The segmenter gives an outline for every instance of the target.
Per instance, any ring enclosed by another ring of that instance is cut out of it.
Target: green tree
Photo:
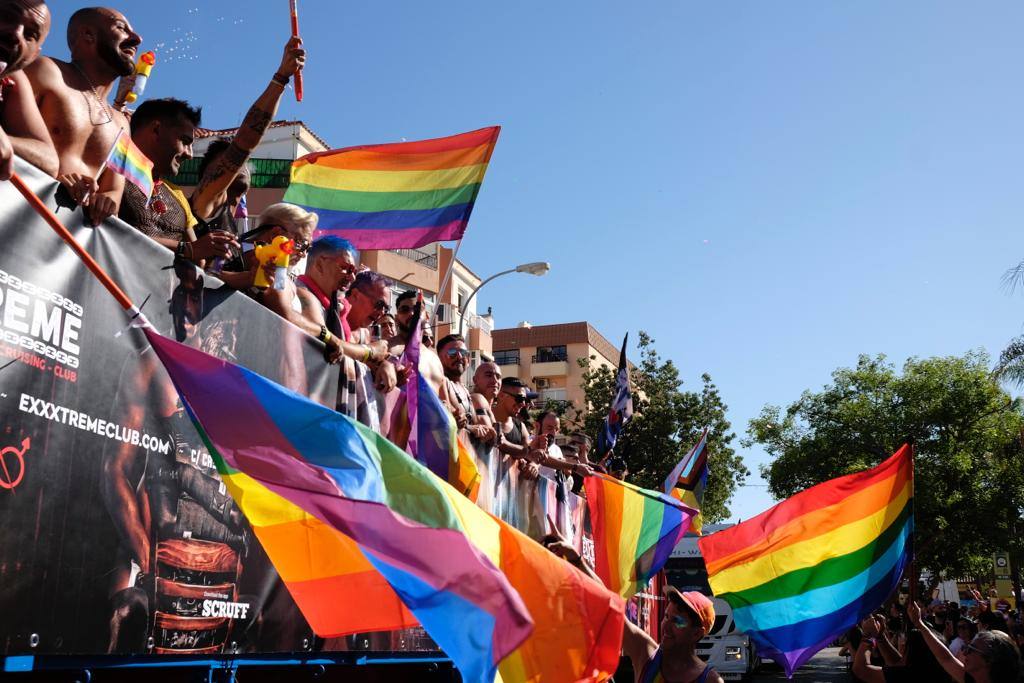
[[[1020,404],[1003,391],[988,370],[989,356],[976,351],[965,356],[907,360],[900,373],[883,357],[860,356],[856,367],[834,370],[831,383],[818,392],[806,391],[784,410],[769,404],[749,425],[744,445],[761,444],[773,459],[761,469],[773,495],[782,499],[826,480],[874,466],[911,440],[915,447],[915,548],[920,566],[955,575],[981,570],[990,563],[992,551],[1003,548],[1019,554],[1021,542],[1015,531],[1024,502],[1024,464],[1021,441],[1023,421]]]
[[[727,504],[750,472],[729,444],[736,438],[726,417],[727,409],[709,375],[703,374],[700,391],[684,391],[678,370],[671,360],[663,360],[655,350],[653,339],[642,330],[639,334],[640,363],[630,369],[635,414],[620,435],[614,453],[626,460],[630,473],[629,480],[641,486],[659,490],[672,469],[697,441],[704,426],[709,427],[708,445],[709,475],[702,511],[707,522],[719,521],[731,515]],[[595,437],[600,431],[615,389],[615,368],[592,366],[586,358],[577,360],[586,371],[583,378],[588,409],[578,417],[578,426]]]

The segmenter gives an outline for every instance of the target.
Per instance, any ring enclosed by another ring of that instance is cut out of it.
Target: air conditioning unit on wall
[[[536,387],[539,389],[544,389],[550,387],[550,380],[545,378],[536,378],[535,381]]]

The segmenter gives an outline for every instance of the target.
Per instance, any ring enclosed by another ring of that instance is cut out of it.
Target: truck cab
[[[713,599],[716,620],[709,633],[697,646],[697,655],[712,666],[726,680],[743,680],[749,677],[760,663],[753,644],[742,632],[737,631],[730,606],[723,600],[714,597],[708,582],[708,574],[697,543],[699,537],[688,534],[677,544],[664,568],[664,577],[666,582],[681,591],[697,591]],[[726,524],[705,524],[704,533],[709,534],[732,525]]]

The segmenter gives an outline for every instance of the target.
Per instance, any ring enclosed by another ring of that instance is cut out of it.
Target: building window
[[[564,344],[559,346],[537,347],[536,354],[533,358],[533,362],[539,363],[552,362],[563,362],[568,360],[567,355],[567,349]]]
[[[520,352],[517,348],[512,350],[502,350],[494,351],[494,362],[499,365],[518,365],[520,362]]]

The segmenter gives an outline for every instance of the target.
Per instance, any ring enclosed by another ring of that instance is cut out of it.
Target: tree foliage
[[[761,444],[773,459],[761,469],[774,497],[788,497],[815,484],[876,465],[910,440],[915,445],[915,548],[919,566],[958,575],[983,569],[997,548],[1019,553],[1021,542],[1016,531],[1024,502],[1024,463],[1021,440],[1024,424],[1019,403],[1003,391],[988,370],[988,357],[982,353],[970,353],[965,356],[907,360],[900,373],[883,357],[861,356],[856,367],[834,370],[831,383],[818,392],[806,391],[784,410],[770,404],[750,423],[744,445]]]
[[[729,517],[728,503],[749,472],[729,444],[736,438],[726,417],[727,409],[709,375],[703,374],[700,391],[684,391],[678,370],[671,360],[663,360],[655,350],[653,339],[642,330],[639,334],[640,364],[631,368],[634,408],[634,417],[623,429],[614,452],[626,460],[630,471],[629,480],[641,486],[659,490],[672,469],[697,441],[704,427],[709,426],[708,446],[709,478],[702,509],[706,521],[713,522]],[[592,366],[587,359],[579,359],[580,366],[586,369],[583,379],[588,409],[577,418],[579,426],[593,436],[600,430],[615,389],[615,368]]]

